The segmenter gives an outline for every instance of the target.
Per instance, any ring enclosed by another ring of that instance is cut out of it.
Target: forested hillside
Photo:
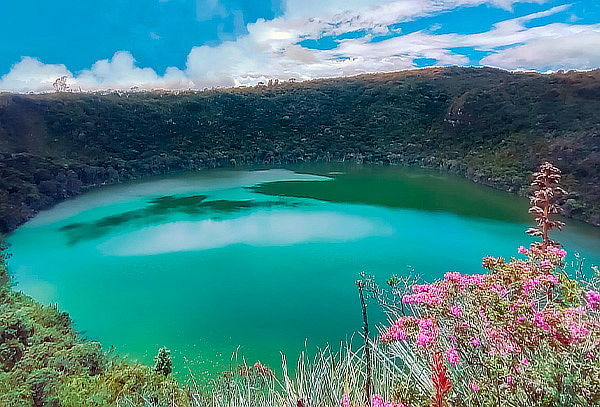
[[[571,193],[563,204],[568,215],[600,225],[600,71],[547,74],[514,73],[488,68],[433,68],[404,72],[281,84],[276,86],[192,92],[178,92],[85,94],[69,93],[34,95],[0,94],[0,233],[9,232],[40,210],[93,186],[177,170],[263,163],[268,164],[324,160],[353,160],[361,162],[414,164],[442,168],[498,188],[524,193],[530,172],[542,161],[551,160],[565,172],[565,185]]]

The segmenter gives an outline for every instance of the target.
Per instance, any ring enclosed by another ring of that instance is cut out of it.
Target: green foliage
[[[154,358],[155,364],[154,371],[158,373],[162,373],[165,377],[172,373],[172,362],[170,352],[166,347],[162,347],[158,350],[157,354]]]

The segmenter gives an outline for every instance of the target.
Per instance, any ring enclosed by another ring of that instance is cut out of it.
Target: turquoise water
[[[363,271],[383,280],[393,274],[416,273],[430,280],[448,271],[479,272],[482,256],[515,256],[517,246],[530,242],[524,232],[529,222],[527,200],[434,172],[392,167],[320,165],[286,169],[205,171],[100,188],[41,213],[9,237],[12,254],[9,265],[19,289],[45,304],[56,303],[71,315],[83,335],[134,359],[149,363],[160,345],[172,349],[176,371],[216,374],[229,368],[231,354],[237,350],[251,363],[258,360],[276,367],[280,364],[280,351],[293,358],[303,349],[339,343],[361,327],[361,315],[354,281]],[[600,263],[600,234],[597,229],[571,221],[568,229],[553,236],[564,243],[569,253],[580,252],[588,265]]]

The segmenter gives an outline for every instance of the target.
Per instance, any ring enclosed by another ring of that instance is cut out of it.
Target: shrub
[[[400,299],[390,305],[385,293],[375,287],[373,292],[386,307],[393,322],[381,332],[379,340],[388,347],[386,352],[402,360],[402,368],[411,373],[407,382],[397,384],[394,400],[412,406],[510,406],[587,406],[600,404],[600,362],[597,357],[600,341],[600,295],[590,284],[571,279],[565,265],[566,251],[548,236],[552,229],[562,227],[562,223],[550,217],[559,210],[556,201],[565,192],[559,187],[560,171],[546,162],[535,175],[531,211],[535,216],[538,227],[527,232],[542,239],[527,248],[521,246],[518,250],[519,256],[509,259],[485,257],[482,265],[488,272],[484,274],[464,275],[457,272],[446,273],[443,279],[430,284],[405,284],[398,278],[389,281],[393,298]],[[430,376],[432,397],[425,401],[405,391],[424,375]],[[447,374],[443,389],[439,378]]]

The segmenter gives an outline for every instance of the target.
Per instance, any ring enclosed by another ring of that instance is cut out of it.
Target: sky
[[[0,0],[0,91],[25,92],[50,91],[56,78],[66,75],[69,88],[86,90],[143,88],[194,89],[251,85],[273,78],[302,80],[404,70],[432,66],[489,66],[512,70],[554,71],[564,69],[588,70],[600,67],[600,0],[216,0]]]

